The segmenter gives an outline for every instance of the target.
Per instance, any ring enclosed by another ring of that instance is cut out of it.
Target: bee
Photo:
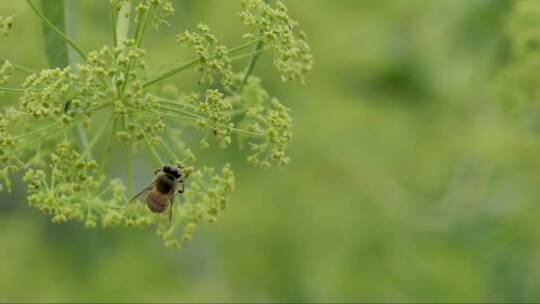
[[[142,195],[146,193],[146,197],[145,201],[147,206],[151,212],[161,214],[169,207],[169,225],[172,221],[172,211],[174,202],[177,194],[181,194],[184,193],[185,187],[183,172],[181,167],[166,165],[154,172],[155,176],[151,184],[149,185],[143,190],[136,194],[128,203],[134,201]]]

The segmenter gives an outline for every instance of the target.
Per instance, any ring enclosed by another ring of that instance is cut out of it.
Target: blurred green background
[[[538,40],[534,40],[540,30],[540,1],[457,0],[453,1],[410,0],[366,1],[288,0],[290,14],[308,34],[317,63],[305,86],[281,83],[273,70],[270,58],[264,56],[255,69],[268,90],[294,111],[294,140],[290,150],[293,161],[288,168],[265,171],[245,164],[246,150],[232,149],[227,152],[211,151],[200,161],[218,164],[230,161],[237,174],[237,186],[230,207],[215,224],[205,225],[195,235],[193,241],[180,252],[165,248],[151,230],[115,229],[86,230],[78,223],[52,225],[47,217],[25,204],[25,189],[17,184],[12,195],[0,193],[0,301],[433,301],[540,301],[540,187],[540,113],[538,105]],[[237,17],[239,0],[179,0],[170,26],[146,35],[145,44],[153,70],[183,57],[186,51],[175,46],[174,35],[203,21],[228,45],[237,45],[243,30]],[[34,68],[46,67],[40,23],[23,1],[0,1],[0,16],[16,15],[12,36],[0,38],[0,55]],[[95,49],[110,41],[107,1],[81,0],[80,41],[84,50]],[[180,90],[197,90],[195,72],[180,75],[173,81]],[[144,186],[151,165],[140,159],[135,184]],[[14,95],[4,95],[1,103],[15,102]]]

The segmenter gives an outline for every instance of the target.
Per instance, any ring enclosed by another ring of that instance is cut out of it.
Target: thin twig
[[[42,21],[43,22],[55,32],[69,45],[85,60],[87,59],[87,58],[83,51],[64,33],[59,29],[39,10],[34,6],[30,0],[26,0],[26,1],[35,13],[39,16]]]

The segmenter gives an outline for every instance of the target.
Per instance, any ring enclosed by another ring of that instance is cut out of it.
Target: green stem
[[[32,141],[25,144],[20,145],[13,151],[15,152],[26,149],[27,148],[35,145],[38,143],[43,142],[49,138],[58,135],[58,133],[63,133],[67,130],[76,125],[77,121],[75,121],[61,128],[47,132],[47,134],[43,135]]]
[[[94,159],[93,158],[92,153],[88,150],[90,149],[88,141],[85,130],[83,129],[81,125],[77,125],[77,132],[82,145],[86,152],[87,151],[88,151],[86,155],[88,160]]]
[[[129,144],[128,142],[124,142],[123,147],[125,166],[128,191],[128,197],[132,197],[132,179],[131,156],[131,152],[129,148]],[[124,118],[122,122],[123,128],[126,129],[126,119]]]
[[[60,122],[61,121],[57,121],[53,123],[46,126],[29,132],[18,136],[13,139],[16,140],[29,136],[45,131],[59,124]]]
[[[189,116],[180,116],[173,114],[175,113],[170,113],[175,111],[167,109],[166,108],[167,112],[158,111],[154,111],[158,114],[162,115],[166,117],[178,119],[193,119],[191,120],[199,119],[206,119],[205,117],[195,114],[186,112],[182,113],[178,113],[181,115],[191,115]],[[266,134],[262,133],[253,132],[233,127],[231,131],[239,135],[243,135],[249,137],[260,138],[264,138]],[[229,127],[222,124],[218,124],[216,125],[210,126],[210,128],[217,127],[221,127],[225,128]]]
[[[116,16],[115,32],[117,39],[117,43],[115,46],[122,44],[125,39],[127,38],[129,30],[130,25],[130,21],[131,1],[124,1],[120,10]],[[128,15],[128,17],[124,16]]]
[[[165,105],[159,105],[159,108],[164,110],[168,112],[173,112],[178,114],[183,115],[196,119],[206,119],[206,117],[181,109],[173,108],[174,107],[169,107]]]
[[[151,10],[145,13],[142,19],[137,24],[137,25],[134,38],[136,42],[136,46],[139,47],[142,42],[142,37],[145,31],[147,26],[147,22],[149,18],[150,12],[151,14],[153,10],[151,8]],[[130,59],[130,60],[125,73],[125,78],[124,82],[120,91],[122,97],[124,93],[129,79],[129,75],[133,66],[133,59]]]
[[[124,153],[125,167],[126,173],[128,197],[132,197],[132,177],[131,164],[131,160],[129,148],[129,143],[124,143]]]
[[[4,87],[0,87],[0,91],[7,92],[20,93],[25,92],[25,89],[15,88]]]
[[[153,8],[152,8],[145,14],[144,19],[142,22],[142,26],[139,28],[139,32],[137,33],[135,38],[137,47],[140,47],[142,42],[142,39],[147,28],[148,24],[148,20],[152,18],[151,17],[154,12]]]
[[[164,165],[164,163],[161,158],[157,152],[152,146],[145,134],[144,138],[145,142],[153,160],[160,166]]]
[[[65,34],[59,29],[47,18],[43,14],[40,10],[38,10],[30,0],[26,0],[26,1],[35,13],[39,16],[42,21],[43,22],[54,31],[69,45],[85,60],[87,59],[87,58],[83,51]]]
[[[189,62],[172,69],[159,75],[155,78],[144,83],[143,86],[145,88],[153,84],[163,80],[172,76],[189,68],[193,66],[199,62],[199,59],[196,59]]]
[[[236,47],[229,50],[229,53],[233,53],[243,49],[259,43],[263,41],[264,40],[260,37],[246,43],[240,45]]]
[[[17,64],[11,61],[4,58],[0,57],[0,60],[6,62],[6,61],[8,62],[17,70],[31,74],[34,74],[39,72],[30,68],[25,67],[19,64]]]
[[[173,159],[172,160],[175,164],[178,163],[178,159],[175,154],[173,150],[170,147],[165,141],[162,141],[162,144],[170,155],[171,155]]]
[[[258,51],[244,54],[229,58],[231,59],[231,61],[242,59],[248,57],[257,56],[269,50],[269,48],[264,48]]]
[[[81,158],[85,157],[87,154],[90,155],[91,155],[91,150],[93,147],[98,141],[102,135],[109,125],[110,119],[109,119],[107,123],[104,124],[103,128],[101,128],[97,135],[93,138],[91,142],[86,145],[86,148],[81,155]]]
[[[159,101],[163,103],[170,104],[168,105],[180,106],[188,108],[195,110],[197,110],[197,107],[191,104],[187,103],[177,100],[173,100],[160,97],[156,96],[152,96],[154,97]]]
[[[244,76],[241,84],[237,90],[237,93],[240,93],[247,82],[247,81],[255,66],[256,62],[260,55],[258,52],[262,50],[264,43],[265,42],[261,40],[261,41],[257,43],[254,49],[255,54],[251,57],[250,61],[248,64],[245,75]]]
[[[104,148],[102,158],[100,164],[101,162],[100,169],[98,175],[98,176],[102,174],[104,169],[107,165],[109,158],[110,154],[110,150],[115,131],[116,131],[116,127],[118,120],[117,118],[114,118],[112,125],[112,128],[110,129],[110,133],[108,134],[107,141]]]
[[[155,77],[155,78],[148,81],[143,84],[143,87],[146,87],[156,83],[170,77],[191,67],[200,62],[200,58],[197,58],[185,63],[178,66]],[[232,53],[245,48],[262,41],[262,40],[257,39],[255,40],[230,50],[229,53]],[[257,55],[267,50],[263,50],[258,52],[252,52],[234,57],[230,59],[232,60],[240,59],[242,58]],[[209,58],[213,59],[214,57]]]
[[[118,39],[117,35],[118,21],[117,16],[118,18],[118,12],[115,6],[112,1],[110,1],[109,6],[109,13],[111,24],[112,31],[113,45],[115,48],[118,44]]]

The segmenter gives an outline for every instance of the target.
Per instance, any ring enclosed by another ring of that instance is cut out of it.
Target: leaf
[[[45,24],[43,26],[43,33],[45,46],[45,50],[47,58],[51,67],[66,67],[69,63],[69,55],[68,46],[64,39],[53,30]],[[62,32],[66,32],[66,12],[64,0],[41,0],[42,10],[43,15]]]

